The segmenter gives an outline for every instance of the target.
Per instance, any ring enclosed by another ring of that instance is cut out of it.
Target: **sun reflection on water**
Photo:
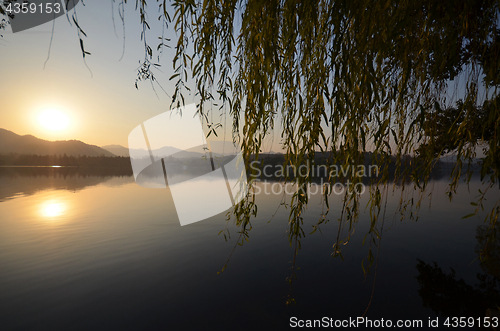
[[[56,200],[49,200],[44,202],[43,202],[40,207],[40,215],[45,218],[52,219],[56,219],[62,217],[65,213],[67,209],[67,205],[64,202]]]

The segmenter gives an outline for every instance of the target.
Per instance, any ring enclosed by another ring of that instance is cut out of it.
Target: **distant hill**
[[[196,158],[201,157],[205,155],[200,148],[196,148],[192,150],[186,151],[181,150],[170,146],[165,146],[161,148],[153,151],[153,155],[160,157],[166,157],[174,154],[176,158]],[[120,145],[106,145],[101,147],[117,156],[129,157],[129,149]],[[149,151],[135,149],[136,155],[140,155],[149,154]],[[212,153],[215,155],[217,153]]]
[[[80,155],[93,156],[101,156],[114,157],[114,154],[106,150],[94,145],[89,145],[77,140],[57,141],[49,141],[37,138],[31,135],[26,135],[22,136],[10,131],[4,129],[0,129],[0,154],[6,154],[13,153],[25,155],[61,155],[76,156]]]
[[[129,157],[129,149],[120,145],[105,145],[107,146],[102,146],[101,148],[108,151],[116,156]]]

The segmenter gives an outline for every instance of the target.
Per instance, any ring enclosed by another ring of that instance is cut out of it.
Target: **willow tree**
[[[432,167],[443,152],[454,152],[457,156],[456,166],[450,179],[449,196],[455,192],[463,170],[469,173],[478,145],[482,144],[485,156],[481,160],[481,177],[489,189],[498,182],[500,167],[500,117],[498,91],[500,82],[499,5],[498,1],[352,1],[235,1],[173,1],[175,12],[172,18],[164,10],[164,18],[172,23],[177,35],[176,52],[173,62],[176,73],[172,78],[178,82],[171,103],[176,106],[183,102],[183,87],[188,76],[194,78],[200,99],[198,107],[201,115],[212,111],[207,105],[213,100],[220,100],[220,110],[232,116],[234,141],[239,142],[247,160],[253,155],[258,157],[265,137],[279,124],[287,164],[298,166],[308,160],[312,162],[317,151],[330,151],[331,163],[342,164],[363,163],[364,152],[370,150],[383,173],[370,186],[371,237],[379,239],[384,198],[382,187],[388,188],[390,163],[395,164],[394,181],[411,178],[416,189],[423,191],[426,187]],[[287,179],[297,184],[297,190],[291,199],[288,226],[289,240],[297,250],[300,246],[300,238],[305,235],[302,216],[309,197],[304,191],[313,176],[308,173]],[[337,216],[340,228],[346,223],[351,226],[357,220],[359,208],[359,192],[351,190],[344,196],[342,214]],[[447,122],[432,121],[446,106],[446,91],[461,81],[458,98],[462,105]],[[256,207],[251,193],[248,199],[235,208],[236,221],[245,236]],[[430,128],[437,124],[450,143],[437,152],[426,152],[419,146],[429,146],[434,140]],[[498,202],[488,215],[493,226],[499,216]],[[350,182],[353,186],[362,179],[348,173],[342,180]],[[340,254],[339,245],[344,239],[336,237],[334,254]],[[329,220],[328,211],[319,218],[318,225]],[[138,1],[140,12],[145,12],[146,1]],[[484,192],[477,203],[476,214],[482,206]],[[329,191],[324,192],[324,203],[328,207]],[[147,31],[145,16],[141,15],[142,23]],[[151,52],[145,62],[153,58]],[[478,115],[485,130],[478,123]],[[330,178],[332,183],[340,178]],[[402,208],[407,203],[401,199]]]
[[[500,117],[498,91],[500,80],[499,5],[499,1],[391,0],[310,0],[249,0],[159,1],[135,0],[142,27],[145,55],[137,80],[153,79],[156,56],[168,42],[164,35],[170,34],[175,52],[172,62],[175,73],[170,79],[176,82],[171,107],[183,105],[188,80],[194,80],[199,101],[198,110],[203,117],[212,111],[212,102],[216,99],[220,111],[231,117],[233,138],[241,147],[247,161],[259,155],[264,139],[277,127],[281,127],[282,146],[286,153],[285,163],[297,166],[313,159],[318,150],[330,152],[332,164],[363,163],[364,151],[371,151],[382,173],[370,186],[370,235],[375,243],[379,237],[383,219],[382,212],[391,174],[396,182],[411,178],[415,189],[424,191],[437,156],[453,151],[457,156],[456,166],[450,179],[450,198],[455,191],[463,169],[471,175],[471,165],[479,143],[484,149],[481,165],[481,177],[489,189],[499,182],[500,166]],[[302,215],[308,203],[307,186],[312,180],[311,172],[287,179],[297,184],[297,190],[291,198],[288,225],[289,240],[296,252],[305,233]],[[341,215],[320,215],[317,227],[331,218],[338,220],[340,230],[346,223],[351,230],[358,217],[360,192],[346,190]],[[248,197],[235,208],[232,214],[241,230],[241,238],[246,238],[252,217],[258,211],[251,189]],[[147,5],[158,7],[165,30],[159,45],[151,45]],[[446,93],[459,80],[461,85],[456,99],[463,105],[441,115],[442,109],[450,109]],[[342,178],[328,178],[332,183],[339,180],[356,185],[362,179],[349,173]],[[487,216],[493,226],[498,218],[499,207],[498,202]],[[446,143],[436,144],[433,134],[437,130],[446,137]],[[340,254],[339,244],[348,238],[335,238],[334,254]],[[323,198],[327,208],[330,194],[326,189]],[[477,202],[476,214],[482,206],[484,193]],[[122,19],[125,0],[118,3]],[[478,108],[484,128],[478,124]],[[402,210],[409,202],[401,199]]]

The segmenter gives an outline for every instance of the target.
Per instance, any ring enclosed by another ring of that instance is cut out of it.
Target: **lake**
[[[433,196],[424,200],[417,221],[400,219],[396,210],[400,194],[398,186],[389,196],[377,266],[365,277],[360,263],[368,255],[369,243],[361,244],[369,228],[369,211],[364,212],[368,194],[363,195],[361,214],[349,244],[343,247],[344,260],[332,257],[342,200],[338,197],[331,198],[330,222],[322,226],[320,232],[308,235],[322,212],[321,195],[313,195],[304,217],[305,238],[296,260],[297,276],[291,289],[285,278],[290,277],[293,255],[286,232],[289,210],[282,207],[276,212],[283,196],[264,193],[267,183],[258,183],[262,191],[256,198],[259,213],[252,223],[249,242],[236,247],[225,270],[219,273],[230,255],[238,237],[238,229],[232,224],[227,225],[232,238],[227,241],[218,233],[226,227],[226,214],[222,213],[203,221],[180,227],[169,189],[148,189],[137,186],[131,176],[79,174],[77,170],[59,169],[0,170],[0,330],[154,330],[288,330],[292,321],[320,319],[325,317],[341,320],[362,316],[374,294],[365,317],[374,320],[423,320],[423,329],[428,329],[428,320],[439,317],[440,329],[447,316],[474,317],[492,307],[498,293],[479,287],[498,274],[498,260],[481,266],[478,256],[479,242],[485,238],[486,229],[481,217],[461,218],[475,210],[471,204],[481,183],[473,180],[470,191],[463,184],[452,201],[445,196],[447,182],[439,180],[431,183]],[[491,189],[489,204],[500,197],[500,189]],[[297,304],[284,304],[290,292]],[[499,256],[497,245],[493,255]]]

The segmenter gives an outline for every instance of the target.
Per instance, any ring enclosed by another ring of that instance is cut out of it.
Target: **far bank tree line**
[[[64,155],[23,155],[12,153],[4,155],[0,155],[0,166],[59,166],[90,167],[110,167],[122,169],[131,169],[130,158],[128,157],[120,157],[92,156],[81,155],[77,156],[62,154]]]

